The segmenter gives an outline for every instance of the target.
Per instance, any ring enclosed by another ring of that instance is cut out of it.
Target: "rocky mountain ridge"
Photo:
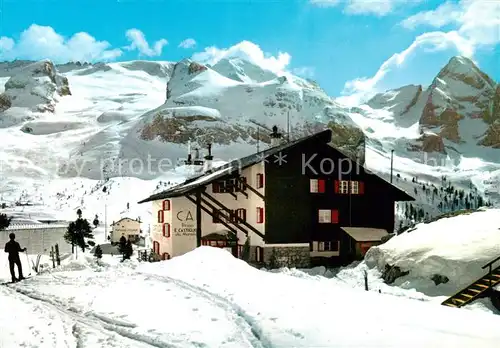
[[[424,90],[422,86],[411,85],[376,95],[367,104],[374,109],[384,109],[393,112],[395,122],[406,128],[417,123],[420,135],[416,140],[408,143],[408,150],[417,151],[447,153],[446,147],[450,148],[464,144],[481,146],[493,148],[500,148],[500,85],[479,69],[475,63],[464,57],[453,57],[443,69],[436,76],[428,88]]]

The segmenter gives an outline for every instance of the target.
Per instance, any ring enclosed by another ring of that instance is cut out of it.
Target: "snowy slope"
[[[134,262],[119,263],[106,258],[100,267],[94,261],[81,259],[26,281],[22,284],[0,288],[0,322],[4,322],[0,340],[1,346],[86,347],[106,346],[115,347],[205,347],[210,348],[281,347],[435,347],[439,345],[458,347],[496,347],[500,338],[497,329],[500,319],[490,314],[454,309],[423,302],[355,289],[335,279],[307,277],[270,273],[252,268],[223,250],[209,247],[202,247],[174,260],[150,264],[138,264]],[[22,319],[14,321],[7,319],[12,312]],[[52,325],[44,325],[43,318],[51,318]]]

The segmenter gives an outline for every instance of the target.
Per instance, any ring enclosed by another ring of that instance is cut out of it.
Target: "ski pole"
[[[30,265],[30,263],[27,251],[26,249],[25,251],[28,265],[28,268],[30,271],[28,275],[29,276],[31,276],[31,268],[29,267]]]

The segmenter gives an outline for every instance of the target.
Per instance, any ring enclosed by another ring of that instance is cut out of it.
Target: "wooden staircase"
[[[489,272],[487,274],[468,286],[458,292],[444,301],[442,305],[459,308],[478,299],[489,295],[492,287],[500,283],[500,266],[492,270],[492,264],[499,260],[500,260],[500,256],[494,260],[483,266],[482,269],[489,268]]]

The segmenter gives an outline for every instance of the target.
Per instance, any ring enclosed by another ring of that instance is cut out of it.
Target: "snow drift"
[[[366,264],[371,267],[377,267],[380,271],[384,271],[386,265],[399,267],[403,272],[408,271],[408,275],[402,277],[397,283],[406,287],[421,287],[423,278],[428,280],[437,275],[447,277],[450,281],[434,289],[438,294],[450,295],[486,274],[487,270],[482,269],[483,265],[500,256],[500,236],[498,224],[500,213],[500,209],[489,209],[447,218],[443,218],[430,223],[421,223],[414,229],[403,233],[393,238],[384,244],[369,249],[365,258]]]

